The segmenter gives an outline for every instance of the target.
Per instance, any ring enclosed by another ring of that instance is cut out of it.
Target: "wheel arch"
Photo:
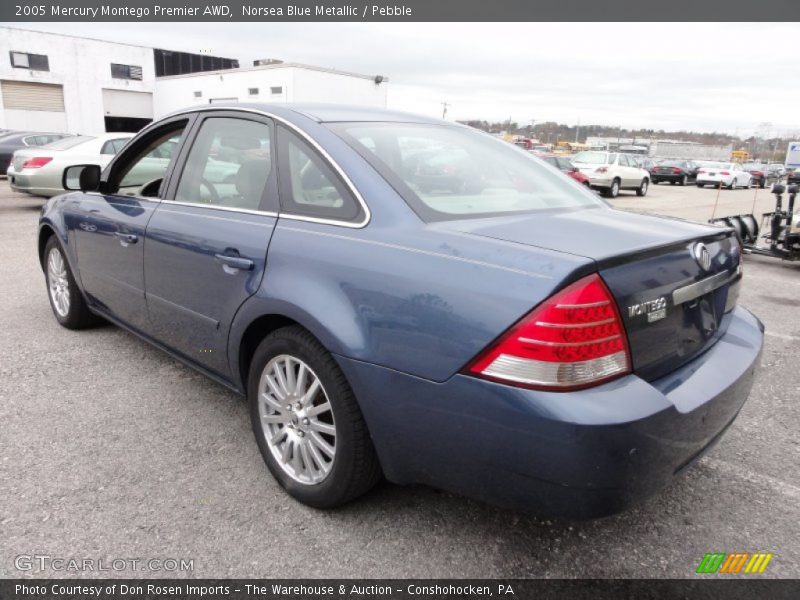
[[[264,314],[253,319],[245,328],[235,345],[236,351],[236,357],[231,357],[235,363],[235,372],[239,379],[238,384],[242,390],[246,391],[251,361],[257,347],[266,336],[280,328],[297,324],[307,330],[309,329],[293,319],[281,314]]]

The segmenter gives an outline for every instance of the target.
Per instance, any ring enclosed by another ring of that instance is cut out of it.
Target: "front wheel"
[[[636,195],[640,197],[642,197],[646,195],[648,190],[649,184],[648,179],[644,178],[646,179],[643,179],[640,185],[636,190]]]
[[[732,190],[736,189],[738,181],[734,178],[731,182],[727,187],[728,190]]]
[[[371,489],[381,476],[381,470],[365,422],[350,386],[334,359],[310,333],[297,325],[277,330],[266,337],[257,348],[251,363],[248,388],[252,427],[261,453],[271,473],[288,493],[304,504],[319,508],[332,508],[348,502]]]
[[[48,290],[48,296],[53,313],[58,323],[69,329],[81,329],[89,327],[97,323],[100,319],[90,312],[83,296],[77,285],[66,258],[63,249],[56,236],[52,235],[46,243],[43,258],[46,282]]]

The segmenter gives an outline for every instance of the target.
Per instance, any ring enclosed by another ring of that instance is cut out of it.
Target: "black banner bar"
[[[640,0],[402,0],[369,1],[357,0],[213,0],[149,0],[130,2],[110,0],[4,0],[0,4],[0,21],[19,22],[95,21],[102,22],[125,21],[165,21],[188,22],[219,21],[263,22],[287,21],[328,22],[386,22],[390,21],[421,22],[455,21],[460,22],[545,22],[566,21],[591,22],[646,21],[669,22],[715,22],[800,21],[800,2],[793,0],[765,0],[737,3],[726,0],[671,0],[667,2],[647,2]],[[676,41],[681,37],[679,28],[676,32]]]
[[[778,600],[800,597],[800,580],[761,579],[750,575],[727,578],[700,576],[694,579],[666,580],[555,579],[545,580],[518,579],[500,580],[425,580],[397,579],[375,580],[335,579],[276,580],[152,579],[148,580],[112,579],[61,579],[57,580],[11,579],[0,580],[0,600],[142,600],[165,599],[198,600],[363,600],[367,598],[378,600],[507,599],[568,600],[594,600],[605,598],[646,600],[650,599],[673,598],[744,600],[767,598]]]

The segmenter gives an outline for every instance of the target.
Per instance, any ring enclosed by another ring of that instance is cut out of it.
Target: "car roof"
[[[378,108],[361,106],[313,103],[281,104],[259,103],[217,103],[191,107],[171,114],[177,114],[213,110],[238,110],[264,112],[292,121],[296,120],[299,115],[319,122],[392,122],[438,124],[445,124],[451,126],[462,126],[460,124],[415,114]]]

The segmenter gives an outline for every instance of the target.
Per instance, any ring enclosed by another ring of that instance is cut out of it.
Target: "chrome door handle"
[[[215,258],[230,268],[242,270],[252,270],[254,267],[254,263],[251,259],[238,256],[222,254],[215,254]]]
[[[115,232],[115,236],[119,239],[121,244],[126,245],[130,244],[134,244],[138,242],[138,236],[134,234],[129,234],[121,232]]]

